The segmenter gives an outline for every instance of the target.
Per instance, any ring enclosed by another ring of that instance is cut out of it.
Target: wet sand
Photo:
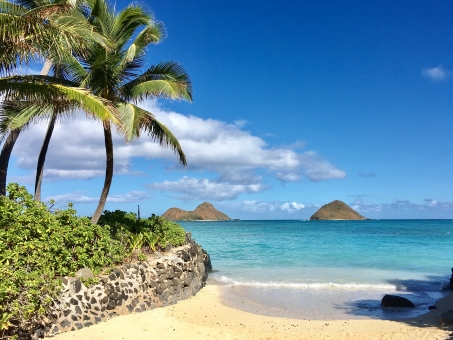
[[[308,339],[312,340],[325,339],[350,339],[354,340],[373,339],[411,340],[416,339],[444,340],[453,339],[452,330],[438,328],[438,317],[442,312],[453,309],[453,293],[435,303],[438,309],[432,310],[426,314],[415,318],[391,321],[368,318],[364,319],[308,320],[268,316],[251,313],[227,306],[232,301],[225,301],[229,296],[222,294],[223,287],[208,285],[199,292],[196,296],[168,307],[155,309],[147,312],[117,317],[105,322],[78,331],[64,333],[56,336],[55,340],[76,339],[157,339]]]

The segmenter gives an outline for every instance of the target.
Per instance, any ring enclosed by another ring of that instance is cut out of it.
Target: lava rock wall
[[[79,278],[64,277],[63,282],[63,287],[60,299],[55,304],[45,321],[45,326],[37,327],[33,338],[40,338],[44,336],[52,336],[62,332],[73,331],[96,324],[116,316],[153,309],[157,307],[166,306],[195,295],[205,284],[208,274],[212,269],[209,256],[199,245],[194,242],[188,233],[188,244],[180,247],[174,248],[163,254],[157,253],[155,257],[146,261],[128,264],[112,269],[108,275],[100,276],[100,282],[87,288]]]

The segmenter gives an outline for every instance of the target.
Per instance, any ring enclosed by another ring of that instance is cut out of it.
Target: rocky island
[[[322,206],[317,212],[310,217],[310,220],[368,220],[366,218],[355,211],[348,206],[348,205],[341,201],[336,200],[332,202]]]
[[[191,211],[187,211],[177,208],[170,208],[161,216],[169,220],[176,221],[204,221],[208,220],[215,221],[228,221],[232,220],[230,217],[214,208],[212,204],[208,202],[204,202],[198,206],[195,210]]]

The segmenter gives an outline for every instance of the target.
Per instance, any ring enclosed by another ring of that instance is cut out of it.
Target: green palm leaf
[[[148,98],[184,99],[188,101],[192,101],[192,85],[189,76],[179,63],[170,60],[169,62],[161,63],[148,69],[145,73],[128,83],[121,88],[122,94],[126,100],[142,100]]]
[[[126,51],[122,64],[125,64],[132,61],[143,54],[146,47],[151,43],[156,44],[160,41],[163,35],[164,29],[161,24],[153,24],[148,26],[140,32]]]
[[[38,55],[47,59],[59,60],[69,53],[83,54],[89,44],[96,43],[110,49],[111,45],[105,37],[92,29],[81,12],[76,7],[66,3],[26,3],[32,9],[3,0],[0,0],[0,48],[2,52],[0,56],[0,72],[7,73],[13,70],[19,63],[32,61]]]
[[[116,43],[118,48],[121,49],[129,40],[133,35],[138,28],[145,25],[152,25],[152,19],[142,8],[135,6],[129,6],[121,11],[114,17],[109,35]]]
[[[187,165],[186,157],[177,139],[165,125],[159,122],[151,112],[144,110],[133,104],[121,103],[116,106],[122,120],[126,139],[129,140],[140,137],[140,132],[143,131],[154,141],[165,147],[168,147],[173,150],[178,157],[180,163],[185,166]]]
[[[106,99],[93,95],[89,90],[82,88],[70,86],[72,84],[66,80],[43,76],[12,76],[14,77],[0,78],[0,94],[4,95],[6,100],[13,101],[28,101],[37,103],[42,107],[49,107],[54,106],[58,103],[65,105],[64,109],[81,109],[104,121],[111,120],[116,124],[121,125],[119,114],[111,103]]]

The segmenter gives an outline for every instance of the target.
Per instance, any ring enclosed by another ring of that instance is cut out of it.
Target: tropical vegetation
[[[159,42],[163,36],[163,27],[139,6],[132,5],[116,13],[114,9],[104,0],[91,0],[87,2],[75,2],[74,6],[64,3],[72,8],[72,13],[78,19],[82,13],[86,19],[85,26],[95,32],[95,37],[80,48],[81,52],[73,53],[63,53],[60,48],[43,54],[47,59],[46,66],[51,60],[52,76],[11,76],[0,79],[0,91],[5,97],[2,109],[3,119],[1,128],[6,138],[0,157],[0,195],[5,194],[6,178],[9,159],[15,142],[22,128],[44,118],[49,118],[49,125],[38,160],[35,185],[35,200],[41,201],[41,185],[46,154],[54,126],[58,116],[81,110],[85,111],[88,115],[102,121],[106,153],[106,167],[104,184],[98,205],[92,217],[92,222],[96,224],[104,208],[113,178],[113,157],[112,124],[129,141],[144,133],[164,147],[170,147],[176,154],[180,163],[186,166],[186,158],[178,141],[168,128],[157,120],[152,113],[141,108],[137,104],[149,98],[160,98],[192,100],[192,89],[189,77],[179,63],[173,61],[163,62],[145,69],[145,53],[148,46]],[[47,101],[40,100],[42,85],[57,85],[56,93]],[[43,5],[41,0],[21,0],[20,4],[31,11],[40,10]],[[85,96],[91,99],[89,107],[84,97],[70,96],[74,90],[84,91]],[[11,56],[5,63],[4,70],[10,71],[14,64]],[[0,6],[0,14],[15,12],[7,6]],[[28,22],[18,22],[10,19],[9,24],[19,26]],[[53,16],[49,15],[49,21],[60,22]],[[39,55],[39,48],[48,45],[44,44],[35,49]],[[45,3],[44,6],[52,7],[54,4]],[[3,43],[13,45],[17,41]],[[0,0],[2,5],[10,3]],[[47,72],[45,66],[43,72]],[[29,85],[35,85],[34,89]]]
[[[192,101],[192,88],[190,78],[180,64],[174,61],[161,62],[151,66],[146,65],[146,48],[163,40],[164,27],[137,4],[118,11],[104,0],[0,0],[0,137],[3,142],[0,159],[0,278],[0,337],[14,337],[19,330],[30,330],[31,325],[42,318],[61,287],[61,277],[74,274],[79,268],[88,267],[97,275],[105,273],[113,266],[129,261],[145,260],[148,254],[165,249],[168,245],[177,246],[185,243],[185,231],[177,224],[154,215],[144,219],[123,211],[103,211],[113,178],[113,156],[112,127],[127,141],[145,135],[162,146],[172,148],[181,164],[186,165],[185,155],[177,139],[168,128],[157,120],[152,113],[137,106],[148,98],[162,98]],[[54,209],[52,200],[48,205],[41,202],[41,188],[47,151],[56,122],[65,116],[82,113],[102,123],[106,153],[106,171],[104,184],[97,209],[91,218],[79,217],[71,204],[65,209]],[[48,128],[38,159],[34,196],[23,187],[13,183],[6,185],[8,165],[15,142],[25,128],[48,119]],[[40,75],[23,75],[18,71],[20,66],[45,62]]]
[[[0,338],[28,329],[41,320],[49,306],[58,295],[61,285],[61,277],[74,275],[77,270],[85,267],[89,268],[97,275],[108,272],[109,268],[121,263],[146,259],[148,254],[164,249],[168,244],[179,246],[185,244],[185,231],[180,225],[156,216],[138,220],[135,214],[122,211],[106,212],[101,216],[99,225],[95,225],[86,217],[78,217],[71,204],[68,209],[53,209],[51,201],[50,206],[33,200],[33,196],[23,187],[10,182],[7,195],[0,198],[0,272]]]

